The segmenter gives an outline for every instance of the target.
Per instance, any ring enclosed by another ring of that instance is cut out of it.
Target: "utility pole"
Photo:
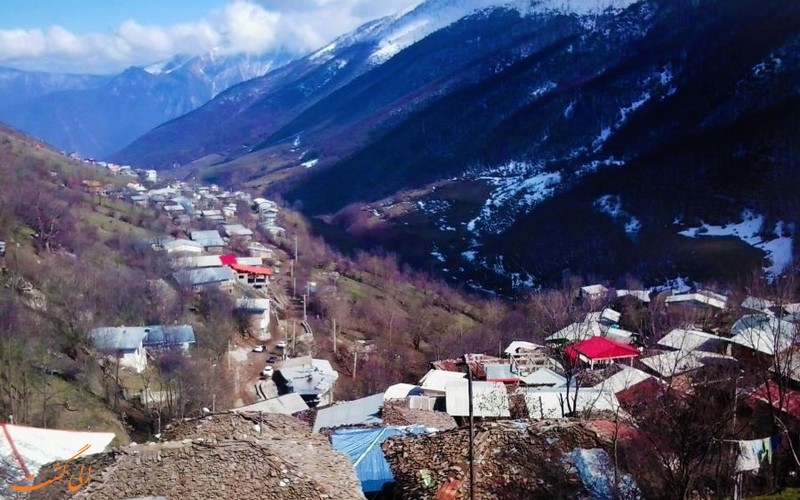
[[[358,349],[356,345],[356,347],[354,350],[354,357],[353,374],[353,378],[354,382],[356,379],[357,361]]]
[[[468,384],[468,402],[469,424],[469,448],[468,452],[469,456],[469,496],[470,500],[474,500],[474,427],[473,394],[473,374],[466,355],[464,357],[467,362]]]
[[[337,352],[337,346],[336,325],[336,320],[337,319],[333,318],[333,329],[332,333],[333,341],[333,349],[335,355]]]
[[[305,294],[302,295],[303,301],[303,320],[306,321],[307,321],[307,295]]]

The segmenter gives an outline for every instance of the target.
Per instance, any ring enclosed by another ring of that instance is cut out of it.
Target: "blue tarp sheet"
[[[394,477],[381,449],[381,445],[387,438],[407,433],[421,434],[426,432],[425,426],[407,426],[405,427],[380,427],[365,429],[338,429],[332,435],[332,445],[334,449],[344,452],[350,458],[365,493],[380,491],[385,483],[394,481]]]

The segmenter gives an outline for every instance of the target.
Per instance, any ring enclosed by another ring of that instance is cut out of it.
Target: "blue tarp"
[[[333,448],[346,454],[351,461],[365,493],[380,491],[385,483],[394,481],[394,477],[381,449],[381,445],[387,438],[408,433],[423,434],[427,429],[423,426],[407,426],[403,427],[380,427],[365,429],[338,429],[331,436]]]

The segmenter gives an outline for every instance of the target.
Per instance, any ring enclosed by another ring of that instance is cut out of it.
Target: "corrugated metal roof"
[[[547,337],[545,340],[549,342],[556,341],[561,341],[572,342],[584,340],[591,337],[600,336],[602,333],[600,326],[597,322],[593,321],[586,322],[574,323],[555,333]]]
[[[269,299],[263,298],[241,298],[236,300],[235,308],[238,310],[244,310],[248,311],[261,312],[268,311],[270,308],[270,304]]]
[[[90,339],[94,348],[100,351],[115,351],[119,350],[128,351],[134,351],[142,344],[147,334],[143,327],[102,327],[91,330],[89,334]]]
[[[593,387],[597,389],[604,389],[616,394],[626,390],[646,380],[655,378],[641,370],[631,367],[620,365],[622,369],[618,372]]]
[[[427,372],[420,381],[421,386],[424,390],[441,392],[444,393],[447,384],[455,380],[459,380],[465,378],[467,373],[432,369]]]
[[[319,410],[314,423],[313,432],[319,432],[319,429],[368,424],[378,424],[382,422],[380,415],[380,410],[383,405],[384,397],[384,393],[380,393],[374,395],[348,402],[336,404]]]
[[[330,390],[338,378],[339,374],[335,371],[327,360],[313,360],[308,356],[305,357],[295,358],[284,361],[279,367],[276,367],[281,377],[290,385],[291,391],[303,395],[321,395]]]
[[[235,280],[236,276],[234,271],[227,267],[213,268],[191,269],[176,271],[174,274],[175,279],[179,284],[189,286],[199,286],[218,283],[222,283]]]
[[[223,263],[219,255],[200,255],[196,256],[192,256],[180,258],[175,261],[177,267],[187,269],[208,268],[221,267]]]
[[[273,398],[250,405],[235,408],[231,411],[238,412],[258,412],[291,415],[298,412],[304,411],[309,409],[309,407],[300,395],[296,393],[291,393]]]
[[[167,345],[192,344],[196,343],[195,333],[191,325],[174,325],[168,326],[155,325],[144,327],[147,334],[143,344],[146,346],[160,346]]]
[[[510,356],[516,354],[520,351],[532,351],[543,348],[543,346],[531,342],[523,341],[512,341],[503,353]]]
[[[715,335],[699,331],[676,328],[658,341],[658,345],[682,351],[706,350],[715,347],[722,342],[727,342],[728,340]]]
[[[404,399],[410,396],[421,394],[421,387],[412,384],[400,383],[388,387],[384,393],[384,400],[397,399]]]
[[[473,415],[477,417],[510,417],[508,393],[503,382],[491,382],[473,381],[472,396]],[[457,380],[448,382],[446,389],[446,399],[447,413],[452,416],[469,416],[469,397],[467,380]]]
[[[345,453],[351,462],[361,483],[363,492],[367,493],[380,491],[385,483],[394,482],[394,476],[381,448],[382,443],[390,437],[412,433],[417,434],[425,433],[426,429],[422,426],[409,426],[405,427],[385,427],[370,429],[338,429],[331,436],[332,448]]]
[[[511,365],[506,363],[504,364],[485,364],[484,367],[487,381],[496,380],[500,380],[519,379],[519,376],[511,371]]]
[[[663,377],[670,377],[679,375],[702,367],[708,364],[724,362],[736,362],[735,358],[715,353],[696,351],[691,352],[679,351],[672,351],[641,359],[640,362]]]
[[[569,389],[565,388],[541,389],[527,389],[524,393],[525,402],[528,409],[529,418],[534,419],[563,418],[570,408],[578,412],[610,410],[615,411],[619,407],[619,403],[615,395],[610,391],[593,388],[580,388],[577,392],[577,397],[574,387]]]
[[[777,347],[778,353],[790,347],[800,331],[797,325],[769,315],[748,315],[742,317],[733,325],[731,332],[733,336],[729,341],[769,355],[774,355]]]
[[[202,231],[191,231],[190,235],[191,239],[200,243],[205,247],[220,247],[224,246],[224,241],[217,230],[206,230]]]
[[[240,224],[230,224],[228,225],[223,225],[222,227],[224,232],[229,236],[253,236],[253,231]]]
[[[520,379],[527,385],[532,386],[540,386],[561,387],[566,385],[567,381],[565,377],[558,373],[548,368],[540,368],[534,372]]]
[[[92,330],[89,335],[94,348],[102,351],[125,350],[135,350],[141,342],[144,347],[179,345],[186,343],[192,344],[196,342],[195,334],[192,325],[177,325],[173,326],[151,325],[152,326],[128,327],[103,327]]]
[[[620,290],[616,290],[616,296],[618,297],[631,296],[636,298],[643,302],[650,302],[650,297],[648,292],[644,290],[629,290],[624,289]]]

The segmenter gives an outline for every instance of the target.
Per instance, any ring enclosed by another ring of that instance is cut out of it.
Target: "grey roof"
[[[526,384],[530,386],[542,386],[561,387],[567,385],[567,379],[562,375],[555,371],[548,368],[541,368],[530,374],[520,378]]]
[[[732,337],[730,341],[748,348],[770,355],[782,352],[792,346],[800,335],[800,326],[794,324],[766,314],[746,315],[739,319],[733,326],[731,330]]]
[[[144,339],[147,335],[143,327],[103,327],[90,330],[89,337],[94,348],[100,351],[133,351],[143,344]]]
[[[309,409],[309,407],[299,394],[294,393],[290,393],[285,395],[269,399],[250,405],[234,408],[232,412],[256,412],[273,413],[289,415]]]
[[[279,376],[286,380],[292,391],[301,395],[316,396],[322,395],[330,390],[338,378],[339,374],[335,371],[327,360],[318,360],[307,357],[302,357],[284,361],[277,369]]]
[[[201,250],[203,249],[203,245],[196,241],[189,240],[183,239],[178,239],[176,240],[169,240],[161,242],[161,248],[169,252],[175,250],[179,248],[184,247],[196,248]]]
[[[102,327],[91,330],[89,336],[95,349],[102,351],[134,351],[140,344],[147,347],[177,345],[196,342],[193,326],[187,325],[176,325],[172,326],[152,325],[150,326],[128,327]]]
[[[231,224],[229,225],[223,225],[223,231],[229,236],[253,236],[253,231],[240,224]]]
[[[507,363],[505,364],[485,364],[484,368],[487,380],[517,379],[520,377],[511,371],[511,365]]]
[[[191,325],[173,325],[169,326],[155,325],[145,327],[147,335],[144,341],[144,346],[162,346],[167,345],[192,344],[196,343],[195,333]]]
[[[380,416],[380,410],[383,405],[384,399],[384,394],[381,393],[356,400],[338,404],[324,408],[318,411],[312,432],[319,432],[320,429],[366,424],[378,424],[383,422]]]
[[[658,341],[658,345],[674,349],[685,351],[693,351],[697,350],[706,351],[712,351],[724,342],[728,342],[728,339],[723,338],[716,335],[710,334],[704,332],[686,329],[676,328]]]
[[[177,282],[182,285],[189,285],[194,287],[217,283],[221,283],[236,280],[236,273],[231,269],[227,267],[219,267],[217,268],[205,268],[181,270],[174,273],[174,277]]]
[[[191,239],[200,243],[205,247],[220,247],[224,246],[224,242],[221,236],[217,230],[206,230],[202,231],[191,231]]]
[[[241,298],[236,300],[235,308],[238,310],[250,311],[255,312],[264,312],[270,309],[269,299],[261,298]]]

